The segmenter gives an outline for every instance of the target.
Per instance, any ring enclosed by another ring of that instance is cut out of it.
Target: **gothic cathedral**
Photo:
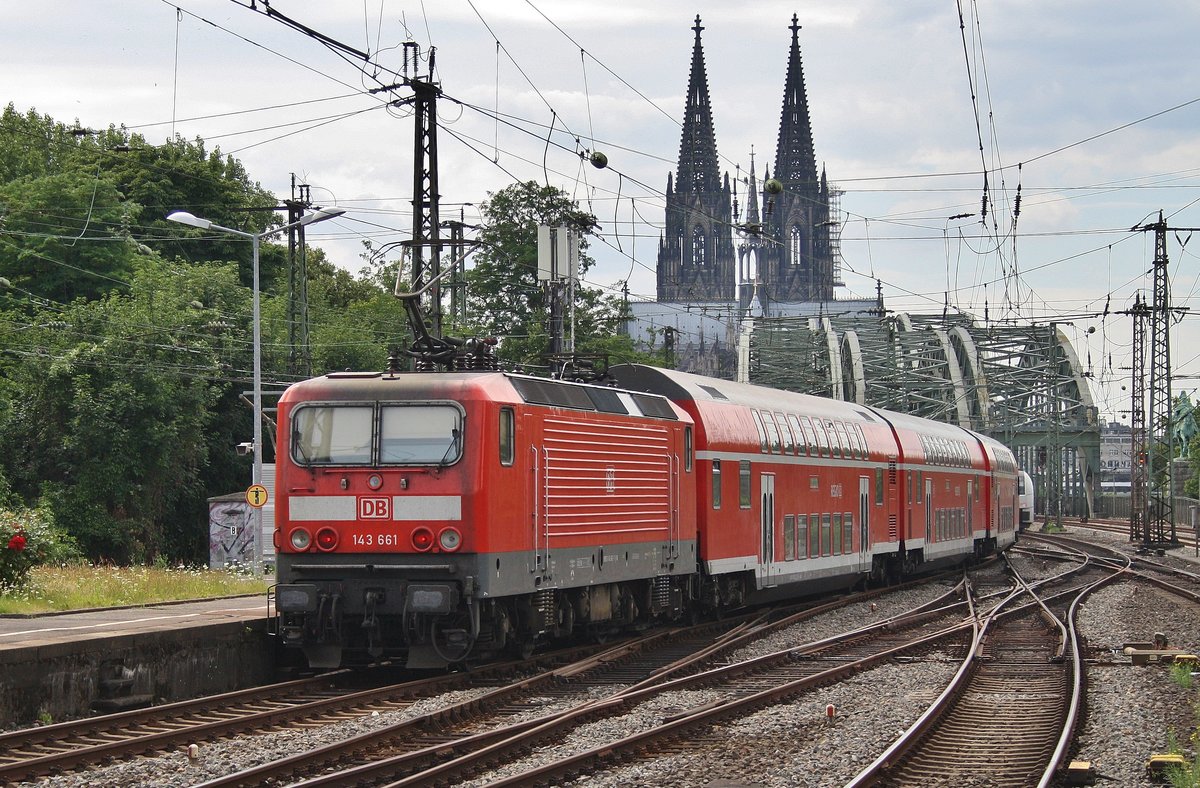
[[[835,282],[834,256],[831,244],[830,191],[824,171],[818,179],[798,36],[800,25],[794,16],[773,176],[768,168],[760,189],[752,159],[745,221],[735,214],[736,201],[728,173],[721,177],[702,45],[699,15],[693,28],[695,37],[676,175],[668,177],[666,192],[666,230],[660,242],[657,269],[657,301],[690,304],[739,302],[744,310],[754,297],[769,311],[772,304],[832,301]],[[736,228],[739,239],[736,249],[733,241]]]

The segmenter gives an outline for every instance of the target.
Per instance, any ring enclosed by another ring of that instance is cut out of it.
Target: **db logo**
[[[390,499],[386,497],[362,497],[358,499],[358,519],[390,519]]]

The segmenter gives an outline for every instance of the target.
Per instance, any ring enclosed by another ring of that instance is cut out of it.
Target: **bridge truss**
[[[1055,325],[978,325],[966,315],[912,315],[900,313],[871,317],[758,318],[743,325],[749,333],[749,382],[870,405],[952,423],[993,436],[1013,449],[1020,466],[1034,478],[1039,511],[1050,516],[1093,516],[1093,480],[1098,478],[1100,437],[1099,417],[1077,357],[1065,334]]]

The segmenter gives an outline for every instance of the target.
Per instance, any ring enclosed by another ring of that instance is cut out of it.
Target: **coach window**
[[[692,428],[689,426],[685,426],[684,435],[684,452],[685,458],[684,460],[685,472],[691,472],[693,464],[693,441]]]
[[[805,437],[808,456],[817,456],[818,450],[815,435],[815,431],[811,420],[806,416],[802,416],[800,419]]]
[[[824,427],[820,419],[816,419],[813,424],[817,442],[819,449],[820,456],[825,457],[829,457],[829,448],[828,437]]]
[[[795,543],[794,520],[794,515],[788,514],[784,516],[784,560],[789,561],[795,559]]]
[[[787,417],[792,432],[795,438],[796,448],[796,454],[802,456],[807,455],[808,451],[806,444],[806,438],[799,420],[795,415],[789,414]]]
[[[292,448],[294,460],[301,464],[367,464],[371,462],[374,407],[368,406],[309,406],[295,408],[292,418]]]
[[[852,513],[846,511],[843,518],[843,524],[844,534],[843,543],[846,554],[854,552],[853,545],[854,522]]]
[[[797,558],[803,559],[807,557],[808,545],[808,519],[807,515],[801,514],[796,516],[796,542]]]
[[[721,509],[721,460],[714,459],[712,462],[712,505],[714,509]]]
[[[762,411],[762,419],[767,431],[771,453],[778,454],[781,452],[781,445],[779,429],[771,413],[767,411]]]
[[[851,457],[855,459],[860,459],[860,449],[854,429],[852,425],[846,424],[844,426],[848,444],[850,448]]]
[[[837,441],[842,449],[842,456],[846,458],[853,458],[853,454],[845,427],[843,423],[839,421],[833,423],[833,428],[837,435]]]
[[[739,462],[739,504],[740,508],[747,509],[751,508],[752,495],[751,494],[751,462],[747,460],[743,460]]]
[[[882,505],[884,497],[884,469],[878,466],[875,470],[875,505]]]
[[[907,481],[907,496],[908,504],[912,505],[914,501],[913,493],[914,479],[914,473],[910,471],[906,473]]]
[[[831,534],[832,540],[832,554],[837,555],[842,553],[842,513],[833,513],[832,518]]]
[[[825,429],[828,436],[830,447],[830,457],[839,458],[842,456],[842,450],[841,441],[836,430],[835,423],[831,420],[824,420]]]
[[[826,556],[830,555],[831,533],[831,518],[830,514],[826,513],[821,515],[821,555]]]
[[[504,466],[511,466],[514,461],[515,452],[514,447],[514,413],[512,408],[501,408],[499,415],[499,445],[500,463]]]
[[[812,514],[809,518],[809,528],[808,557],[815,558],[820,556],[820,539],[819,514]]]
[[[795,453],[795,443],[786,417],[781,413],[776,412],[774,415],[782,437],[782,453],[791,455]]]
[[[764,453],[768,452],[768,440],[766,431],[762,421],[762,417],[757,410],[751,410],[751,414],[753,418],[760,440],[760,450]]]
[[[858,436],[860,444],[862,448],[863,459],[869,459],[869,447],[865,437],[865,433],[862,429],[861,425],[855,424],[854,428]]]

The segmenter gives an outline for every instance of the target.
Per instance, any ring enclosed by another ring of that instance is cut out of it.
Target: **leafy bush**
[[[41,511],[25,509],[0,509],[0,590],[22,587],[26,581],[30,570],[33,566],[51,563],[63,563],[79,558],[79,553],[73,542],[53,528],[48,518]]]

